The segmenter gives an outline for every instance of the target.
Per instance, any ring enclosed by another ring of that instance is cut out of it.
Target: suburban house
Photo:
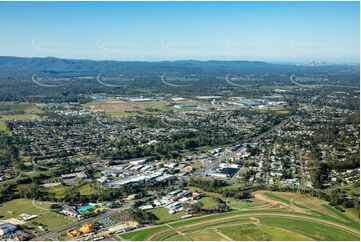
[[[81,216],[75,209],[70,206],[66,205],[64,205],[62,210],[60,212],[68,216],[79,219],[81,218]]]

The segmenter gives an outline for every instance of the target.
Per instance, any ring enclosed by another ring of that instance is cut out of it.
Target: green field
[[[69,225],[76,222],[62,215],[55,212],[49,210],[50,204],[52,203],[48,203],[37,201],[33,203],[33,201],[29,199],[17,199],[9,202],[6,202],[0,205],[0,218],[1,220],[13,218],[17,218],[22,213],[39,215],[40,216],[30,221],[26,222],[26,225],[37,227],[39,225],[41,225],[47,229],[52,230],[58,228],[62,226]]]
[[[259,226],[252,224],[245,225],[238,225],[222,227],[218,228],[220,232],[233,240],[243,240],[247,241],[252,240],[257,240],[261,241],[272,240],[288,241],[292,240],[296,241],[309,240],[309,238],[293,232],[276,227],[272,227],[265,225],[259,225]]]
[[[272,204],[257,201],[248,204],[253,204],[264,205],[259,208],[255,206],[249,209],[241,209],[226,213],[209,215],[172,222],[166,223],[161,226],[150,227],[120,235],[124,240],[233,240],[309,240],[339,240],[346,241],[359,240],[359,222],[325,203],[316,206],[322,207],[325,210],[312,210],[313,207],[308,207],[303,204],[291,202],[287,197],[289,193],[283,197],[281,193],[264,192],[264,196],[283,203],[288,203],[299,208],[303,208],[306,212],[294,212],[283,207],[276,207]],[[212,197],[204,197],[203,202],[209,206],[212,204]],[[308,199],[295,194],[294,197],[301,201]]]
[[[147,211],[147,212],[152,214],[156,216],[158,219],[155,220],[155,223],[159,224],[162,223],[173,221],[181,219],[182,216],[186,214],[182,211],[174,214],[170,214],[168,213],[168,209],[164,208],[155,208]]]
[[[198,201],[200,201],[204,204],[204,208],[214,208],[216,203],[215,197],[221,200],[227,204],[230,208],[236,210],[240,209],[244,209],[259,206],[265,204],[261,202],[255,202],[242,200],[229,197],[225,197],[222,195],[218,193],[208,192],[202,190],[198,188],[193,187],[189,187],[189,190],[193,192],[198,192],[206,195],[204,197]],[[236,187],[236,186],[237,185],[233,186]]]
[[[135,233],[128,233],[120,236],[126,240],[139,241],[146,240],[150,235],[166,229],[168,228],[165,226],[159,226],[151,228],[140,230]]]
[[[215,208],[216,204],[216,199],[214,197],[210,196],[205,196],[207,197],[204,197],[198,200],[200,202],[203,204],[203,208],[208,209],[210,209]]]

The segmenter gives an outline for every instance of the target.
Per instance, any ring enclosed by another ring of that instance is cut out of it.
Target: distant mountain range
[[[61,72],[96,72],[113,71],[129,73],[135,72],[139,73],[148,74],[163,72],[172,72],[203,73],[236,72],[242,72],[255,73],[260,72],[264,73],[269,72],[275,73],[280,72],[284,73],[297,71],[315,71],[319,72],[335,71],[335,66],[324,66],[310,67],[281,64],[275,64],[259,61],[196,61],[192,60],[172,61],[147,62],[141,61],[104,61],[88,60],[66,59],[51,57],[46,57],[42,58],[36,57],[28,58],[22,57],[0,56],[0,72],[32,72],[36,71]],[[345,66],[339,66],[337,67],[345,68]]]
[[[179,68],[195,68],[199,69],[208,68],[243,68],[241,69],[272,67],[276,65],[258,61],[195,61],[191,60],[177,61],[164,61],[154,62],[132,61],[103,61],[87,60],[67,59],[63,59],[52,57],[46,57],[42,58],[36,57],[29,58],[17,57],[0,56],[0,68],[3,70],[15,70],[48,71],[93,71],[116,70],[127,70],[135,68],[139,70],[139,68],[158,68],[160,67],[168,69]]]

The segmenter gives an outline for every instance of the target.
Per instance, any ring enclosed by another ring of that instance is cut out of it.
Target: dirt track
[[[282,207],[282,208],[286,208],[286,209],[297,213],[308,214],[305,210],[298,208],[297,208],[286,203],[280,202],[282,201],[277,201],[275,200],[264,196],[262,193],[257,192],[255,193],[254,194],[255,198],[259,200],[267,203],[270,204]]]

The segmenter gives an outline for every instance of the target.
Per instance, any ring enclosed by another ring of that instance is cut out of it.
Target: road
[[[279,129],[291,121],[296,116],[291,116],[288,118],[283,120],[278,124],[273,126],[268,130],[267,131],[260,134],[253,138],[252,137],[252,141],[245,142],[242,144],[242,148],[246,148],[248,144],[252,143],[256,143],[263,138],[269,134]],[[223,152],[223,154],[219,157],[217,157],[210,167],[204,168],[199,170],[195,173],[192,175],[203,175],[209,171],[217,167],[218,167],[219,163],[223,162],[228,160],[235,155],[236,152],[228,151],[228,153]],[[234,175],[232,179],[238,177],[241,170]]]
[[[48,240],[53,240],[51,239],[57,240],[57,235],[62,232],[74,229],[83,225],[109,216],[113,213],[118,211],[130,208],[134,202],[124,204],[122,208],[112,209],[107,210],[106,212],[98,216],[86,219],[81,220],[76,223],[72,225],[62,227],[54,231],[49,232],[42,235],[34,239],[43,241]],[[237,152],[228,151],[224,151],[222,156],[216,158],[215,162],[212,163],[211,167],[206,168],[198,171],[194,174],[202,175],[208,170],[216,168],[220,163],[230,159]],[[258,142],[261,139],[267,135],[277,130],[293,119],[294,116],[290,116],[289,118],[282,121],[265,132],[262,133],[252,139],[252,143]],[[250,142],[246,142],[241,146],[245,149]],[[239,171],[238,173],[234,175],[232,179],[238,176]],[[34,159],[32,164],[37,165],[34,161]]]
[[[125,203],[121,208],[111,209],[106,210],[104,213],[98,216],[85,219],[78,221],[74,224],[66,226],[61,227],[58,229],[44,234],[36,238],[34,238],[34,240],[41,241],[54,240],[58,240],[57,237],[60,233],[74,229],[79,227],[87,223],[92,223],[96,220],[99,220],[103,218],[108,217],[112,214],[121,210],[124,210],[129,208],[133,205],[134,201],[129,203]]]

